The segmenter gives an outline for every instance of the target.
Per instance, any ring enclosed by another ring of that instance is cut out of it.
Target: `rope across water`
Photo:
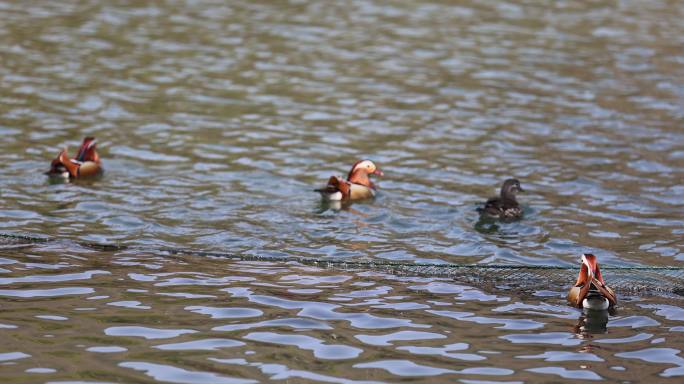
[[[181,248],[153,247],[82,242],[72,242],[82,247],[106,252],[129,251],[145,252],[160,255],[168,255],[223,258],[242,261],[286,262],[334,269],[372,271],[407,276],[418,276],[447,278],[462,282],[501,289],[546,290],[553,292],[563,292],[574,283],[579,267],[540,265],[506,265],[410,263],[379,260],[353,260],[288,256],[270,256],[238,255],[225,252],[203,251]],[[610,266],[602,266],[601,269],[608,284],[622,294],[628,293],[641,295],[656,293],[684,296],[684,267],[669,266],[661,267],[639,266],[632,267]],[[56,242],[61,240],[51,238],[28,235],[0,233],[0,249],[13,249],[34,244]]]

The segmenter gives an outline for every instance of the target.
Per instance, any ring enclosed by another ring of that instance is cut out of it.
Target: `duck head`
[[[348,175],[347,179],[350,183],[363,185],[370,188],[375,188],[373,184],[369,179],[369,175],[383,176],[385,174],[380,170],[379,170],[373,162],[369,160],[360,160],[355,163],[352,167]]]
[[[69,177],[69,173],[67,169],[60,160],[61,152],[56,158],[51,161],[50,169],[44,174],[55,177],[62,177],[67,178]]]
[[[523,188],[522,188],[518,179],[506,179],[501,188],[501,197],[515,199],[515,195],[519,192],[525,192]]]
[[[607,286],[603,278],[595,255],[591,254],[583,254],[581,258],[581,266],[577,281],[568,294],[568,300],[572,305],[580,308],[584,307],[589,308],[595,307],[595,309],[606,309],[610,306],[614,306],[617,302],[615,292]],[[606,308],[601,308],[604,304]]]

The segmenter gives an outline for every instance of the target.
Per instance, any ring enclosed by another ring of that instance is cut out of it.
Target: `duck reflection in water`
[[[581,258],[581,268],[576,283],[570,290],[567,297],[569,304],[575,307],[584,309],[575,328],[575,332],[582,335],[606,332],[609,314],[615,314],[615,306],[617,302],[616,296],[613,290],[606,285],[599,267],[596,256],[592,254],[583,254]]]
[[[317,206],[316,213],[320,214],[325,212],[329,210],[337,212],[338,211],[346,211],[359,216],[364,217],[369,217],[366,213],[360,210],[352,208],[353,203],[350,201],[329,201],[321,200]]]
[[[591,334],[602,334],[607,332],[607,326],[610,314],[615,316],[616,312],[614,308],[602,310],[588,309],[583,309],[583,310],[574,327],[574,333],[583,338],[591,338]]]

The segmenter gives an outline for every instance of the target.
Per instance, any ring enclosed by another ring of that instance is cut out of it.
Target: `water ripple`
[[[309,350],[313,351],[315,357],[321,359],[350,359],[358,357],[363,351],[362,349],[338,344],[324,344],[323,341],[309,336],[301,335],[287,335],[270,332],[253,332],[243,336],[244,339],[283,345],[291,345],[305,350]]]
[[[38,289],[17,290],[7,289],[0,290],[0,296],[28,298],[45,297],[51,297],[71,295],[81,295],[93,293],[95,291],[93,288],[79,287],[64,287],[62,288]]]
[[[549,286],[542,280],[529,293],[512,288],[364,270],[320,269],[295,263],[250,262],[144,250],[166,248],[218,251],[235,255],[440,263],[488,263],[577,266],[579,253],[594,252],[604,265],[679,265],[684,259],[684,186],[682,54],[684,3],[673,1],[602,3],[480,2],[302,2],[210,1],[107,4],[68,0],[51,2],[0,2],[0,162],[0,232],[55,240],[33,244],[0,239],[0,281],[3,378],[7,382],[106,381],[194,382],[317,381],[341,383],[443,380],[525,382],[584,379],[623,381],[650,374],[676,378],[682,375],[682,305],[679,297],[621,295],[617,313],[593,318],[565,304],[566,286]],[[314,191],[332,175],[344,175],[358,158],[371,158],[384,170],[376,199],[347,206],[327,206]],[[96,137],[105,172],[95,180],[50,180],[42,174],[62,147],[69,146],[71,155],[87,135]],[[481,224],[476,209],[510,177],[518,177],[527,191],[519,196],[526,216],[520,222]],[[345,359],[316,361],[316,354],[332,358],[340,350]],[[86,245],[94,243],[117,245],[117,250]]]
[[[202,340],[198,340],[187,342],[168,344],[155,345],[154,348],[165,350],[215,350],[223,348],[228,348],[246,345],[239,341],[228,339],[204,339]]]
[[[196,330],[182,329],[162,329],[137,326],[120,326],[116,327],[110,327],[104,330],[104,334],[111,336],[128,336],[141,337],[147,339],[158,339],[171,338],[190,333],[196,333]]]
[[[183,369],[167,365],[143,362],[134,362],[132,361],[119,363],[119,366],[145,372],[145,374],[159,381],[165,382],[195,384],[195,383],[228,384],[238,384],[257,383],[257,380],[251,380],[228,377],[209,372],[193,371]]]
[[[383,335],[355,335],[356,338],[366,344],[377,346],[386,346],[393,345],[390,341],[405,341],[418,340],[441,339],[446,338],[446,336],[436,333],[415,331],[401,331]]]

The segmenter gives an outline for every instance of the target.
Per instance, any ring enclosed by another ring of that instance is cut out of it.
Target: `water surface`
[[[570,3],[441,1],[234,2],[205,1],[114,4],[92,1],[0,2],[0,162],[0,232],[48,237],[57,241],[29,246],[2,243],[0,259],[1,374],[17,382],[83,381],[238,382],[281,380],[333,382],[423,380],[427,377],[461,381],[632,380],[682,376],[681,303],[665,298],[621,297],[622,306],[609,322],[607,333],[578,332],[581,314],[563,304],[562,287],[539,287],[538,294],[488,290],[447,280],[390,276],[368,271],[327,271],[290,263],[250,263],[141,251],[164,247],[227,252],[240,255],[430,262],[576,265],[579,253],[591,251],[608,265],[681,265],[684,255],[684,133],[681,128],[684,117],[684,4],[675,1]],[[340,210],[327,209],[313,191],[334,174],[343,175],[357,158],[372,158],[385,173],[377,199]],[[96,136],[106,172],[102,178],[71,183],[51,182],[42,173],[63,146],[73,152],[85,135]],[[496,193],[503,179],[514,176],[522,181],[525,220],[492,228],[477,227],[476,205]],[[105,251],[79,246],[78,241],[136,246],[128,250]]]

